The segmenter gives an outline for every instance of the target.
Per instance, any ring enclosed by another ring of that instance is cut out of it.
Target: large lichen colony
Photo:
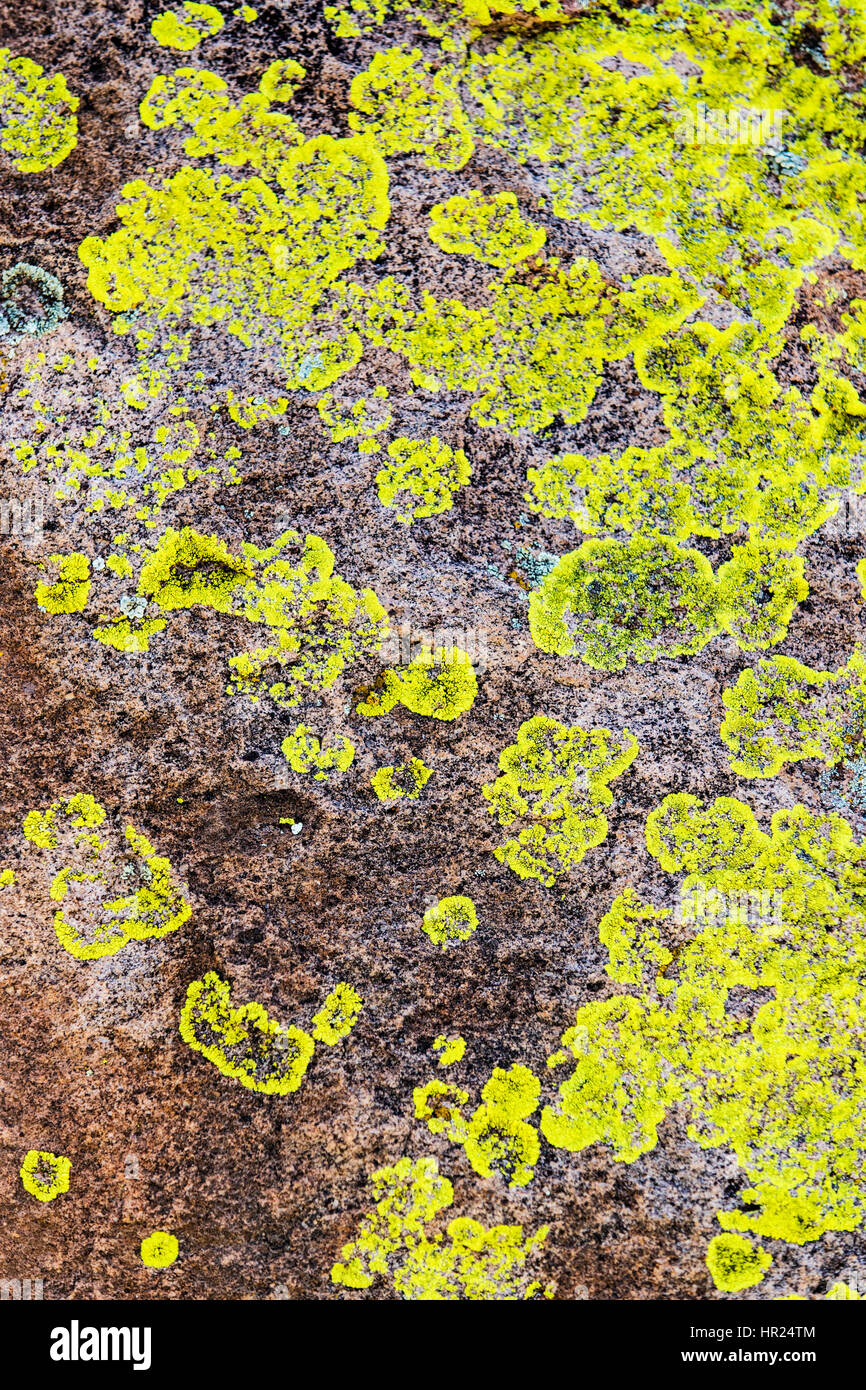
[[[324,7],[351,73],[344,129],[317,132],[298,94],[311,75],[282,52],[247,83],[208,66],[210,42],[257,12],[180,2],[149,20],[155,73],[138,93],[140,123],[156,162],[116,189],[113,213],[77,247],[89,297],[119,352],[99,353],[67,315],[71,289],[28,260],[2,272],[0,340],[8,387],[4,452],[22,476],[47,488],[70,544],[32,553],[32,604],[46,633],[87,639],[117,688],[156,668],[171,681],[173,634],[194,618],[219,639],[225,704],[263,722],[287,783],[312,806],[327,795],[415,834],[413,815],[450,793],[453,748],[472,749],[492,705],[483,665],[454,638],[387,665],[389,554],[374,568],[294,518],[259,523],[243,471],[257,429],[278,445],[303,410],[306,455],[339,458],[362,482],[394,547],[435,546],[482,495],[491,465],[476,440],[529,460],[510,499],[513,525],[550,522],[561,548],[526,581],[526,657],[595,700],[576,724],[557,683],[544,706],[495,725],[497,760],[460,790],[489,831],[488,868],[505,865],[507,891],[562,895],[579,866],[600,864],[614,814],[640,812],[647,854],[630,862],[631,887],[593,896],[591,925],[611,989],[552,1018],[562,1043],[460,1085],[473,1045],[443,1029],[399,1105],[413,1123],[409,1144],[370,1176],[373,1204],[333,1256],[332,1291],[376,1289],[407,1299],[535,1299],[555,1293],[536,1268],[559,1231],[440,1217],[455,1198],[440,1161],[461,1178],[459,1211],[481,1179],[503,1207],[524,1188],[545,1220],[538,1163],[596,1147],[626,1166],[652,1155],[663,1123],[697,1150],[724,1149],[737,1175],[727,1207],[700,1213],[708,1288],[739,1295],[762,1282],[778,1250],[861,1228],[866,1218],[866,845],[856,835],[866,797],[866,659],[855,644],[840,670],[814,668],[780,651],[814,584],[810,546],[866,483],[866,95],[850,75],[866,65],[866,7],[820,0],[741,13],[686,0],[486,3],[476,0],[347,0]],[[25,817],[20,858],[42,874],[58,943],[84,969],[124,949],[157,953],[192,917],[194,896],[144,833],[86,791],[58,792]],[[321,985],[318,1013],[289,995],[273,1017],[260,1002],[237,1003],[233,963],[188,971],[177,1023],[186,1065],[290,1107],[322,1047],[360,1054],[369,1006],[364,979]],[[739,658],[715,716],[718,765],[759,791],[795,763],[860,777],[862,804],[824,780],[824,809],[811,809],[790,788],[774,803],[676,787],[646,810],[646,758],[634,734],[597,710],[616,686],[711,648]],[[79,99],[62,75],[0,49],[0,159],[35,183],[77,153]],[[454,970],[481,971],[492,912],[483,864],[452,861],[425,908],[407,904],[412,951]],[[659,419],[658,442],[584,453],[573,442],[612,370],[625,365]],[[414,273],[402,270],[393,217],[411,160],[431,177]],[[45,1204],[70,1190],[70,1160],[32,1148],[19,1169],[24,1190]],[[643,239],[646,272],[610,271],[586,249],[621,234]],[[845,269],[834,310],[813,322],[798,311],[829,257]],[[175,1263],[178,1240],[159,1230],[141,1241],[141,1261],[155,1270]],[[243,498],[243,532],[208,521],[228,493]],[[518,192],[493,185],[509,166],[528,172]],[[346,731],[316,709],[335,690]]]

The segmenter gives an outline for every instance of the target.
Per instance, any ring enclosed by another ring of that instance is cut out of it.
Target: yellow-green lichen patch
[[[466,1052],[466,1043],[464,1038],[460,1036],[450,1038],[443,1035],[438,1035],[433,1044],[433,1051],[439,1054],[439,1067],[446,1067],[461,1061]]]
[[[259,94],[266,134],[246,136],[249,121],[243,112],[225,108],[225,93],[194,83],[194,70],[184,70],[191,75],[178,94],[174,88],[150,94],[148,110],[152,125],[195,118],[194,133],[187,143],[188,152],[238,166],[250,161],[261,173],[238,179],[187,165],[158,188],[139,180],[126,185],[118,211],[121,227],[106,238],[86,237],[78,252],[87,269],[89,291],[117,315],[115,330],[125,333],[135,323],[139,351],[145,364],[170,338],[185,329],[192,358],[202,329],[225,333],[239,350],[255,342],[261,362],[270,361],[286,386],[311,390],[326,389],[360,360],[363,343],[345,306],[348,289],[341,275],[360,259],[375,259],[384,249],[380,234],[389,217],[387,170],[373,143],[359,136],[339,140],[325,134],[297,142],[290,118],[268,112],[268,98]]]
[[[192,51],[206,38],[214,35],[222,29],[225,20],[214,5],[198,3],[193,0],[185,0],[177,9],[164,11],[152,21],[150,28],[153,38],[162,46],[185,52]]]
[[[838,814],[816,815],[800,805],[774,813],[769,833],[761,831],[749,807],[733,798],[719,798],[706,810],[694,796],[668,796],[647,821],[647,847],[665,870],[678,875],[686,943],[672,947],[663,938],[670,912],[643,901],[631,890],[620,896],[600,926],[609,953],[608,974],[629,991],[582,1007],[549,1066],[575,1063],[554,1104],[543,1108],[540,1132],[555,1146],[578,1151],[597,1141],[610,1145],[616,1159],[630,1163],[656,1146],[659,1124],[672,1108],[685,1119],[687,1137],[706,1148],[730,1146],[743,1173],[738,1208],[717,1215],[724,1230],[804,1243],[831,1231],[855,1231],[866,1215],[866,1090],[866,1055],[862,1003],[866,987],[866,846],[855,843],[849,824]]]
[[[290,102],[294,97],[297,86],[306,77],[305,69],[292,59],[277,59],[269,65],[259,82],[259,89],[268,101],[280,103]]]
[[[420,50],[395,47],[375,54],[368,68],[352,80],[350,98],[354,110],[349,113],[349,126],[372,139],[385,156],[415,152],[420,153],[429,167],[456,170],[464,166],[473,152],[474,142],[457,91],[461,73],[456,65],[447,63],[437,67],[424,59]]]
[[[142,1240],[140,1248],[140,1256],[143,1264],[150,1268],[167,1268],[176,1261],[179,1251],[179,1244],[176,1237],[172,1233],[161,1231],[157,1231]]]
[[[843,489],[861,487],[857,458],[862,445],[864,406],[851,383],[838,376],[829,361],[818,366],[818,384],[807,398],[794,386],[783,388],[772,369],[779,343],[769,342],[751,325],[734,324],[724,331],[700,322],[635,346],[634,364],[644,387],[661,395],[669,442],[654,448],[629,447],[620,456],[565,454],[527,471],[529,508],[548,517],[568,517],[585,533],[663,534],[680,541],[691,535],[721,536],[746,530],[758,549],[746,547],[742,557],[772,569],[775,548],[792,549],[833,515]]]
[[[462,1144],[466,1136],[466,1125],[461,1109],[469,1102],[469,1093],[454,1084],[435,1078],[422,1086],[413,1089],[414,1118],[424,1120],[432,1134],[444,1133],[454,1142]]]
[[[176,931],[191,916],[191,907],[173,881],[170,860],[157,854],[146,837],[129,824],[122,835],[106,824],[107,812],[90,794],[78,794],[54,802],[44,810],[33,809],[24,819],[23,835],[46,855],[52,875],[49,896],[58,906],[53,919],[59,943],[79,960],[92,960],[115,954],[131,941],[162,937]]]
[[[500,269],[505,269],[537,253],[546,241],[546,231],[521,217],[515,194],[503,191],[487,198],[474,189],[467,194],[457,194],[443,203],[435,204],[430,213],[430,237],[442,249],[453,254],[464,254]]]
[[[332,1046],[350,1034],[358,1018],[363,1002],[361,997],[351,986],[341,981],[328,996],[321,1009],[313,1017],[312,1035],[315,1040]]]
[[[361,998],[349,985],[342,983],[329,995],[314,1019],[313,1036],[295,1025],[283,1026],[269,1017],[263,1006],[253,1001],[235,1008],[230,1003],[230,984],[212,971],[190,984],[182,1011],[179,1031],[184,1041],[216,1066],[223,1075],[237,1080],[246,1088],[268,1094],[284,1095],[299,1089],[315,1050],[314,1038],[328,1045],[335,1044],[351,1032],[361,1007]]]
[[[531,1182],[540,1151],[540,1144],[537,1129],[526,1121],[537,1109],[541,1084],[531,1071],[516,1063],[507,1071],[497,1067],[482,1089],[482,1102],[469,1120],[464,1143],[466,1154],[473,1169],[485,1178],[497,1173],[512,1187],[526,1186]]]
[[[423,1120],[433,1134],[444,1134],[451,1142],[462,1145],[472,1169],[482,1177],[500,1176],[513,1188],[531,1183],[540,1152],[539,1132],[528,1120],[538,1107],[541,1083],[527,1067],[515,1063],[508,1071],[496,1067],[482,1089],[480,1103],[468,1118],[462,1111],[469,1101],[468,1093],[455,1085],[435,1078],[413,1092],[415,1118]]]
[[[376,436],[389,427],[394,419],[389,407],[380,404],[388,399],[388,389],[380,383],[373,389],[371,401],[362,396],[345,405],[338,401],[332,391],[325,392],[317,401],[317,410],[322,423],[329,431],[332,441],[338,443],[348,439],[356,440],[359,454],[372,454],[380,451],[381,445]]]
[[[169,527],[145,549],[138,544],[94,564],[102,582],[112,585],[107,595],[120,611],[102,612],[93,636],[125,653],[147,651],[151,637],[164,630],[177,611],[201,606],[246,620],[258,637],[257,644],[229,658],[229,692],[259,701],[264,695],[283,708],[298,704],[305,689],[323,690],[333,685],[351,662],[380,648],[388,617],[372,589],[355,590],[334,571],[335,556],[322,538],[286,531],[268,548],[243,541],[240,554],[232,553],[224,541],[188,526],[179,530]],[[51,612],[80,611],[87,599],[90,581],[87,556],[57,557],[65,567],[55,585],[39,585],[36,598]],[[475,682],[474,672],[457,671],[459,653],[426,679],[417,671],[407,686],[407,698],[454,699]],[[134,574],[133,556],[139,569],[136,593],[116,596],[115,583]],[[335,768],[347,766],[348,745],[335,750]],[[125,532],[115,541],[126,546],[129,536]]]
[[[415,519],[443,513],[452,507],[455,493],[471,479],[471,469],[465,453],[461,449],[454,450],[434,436],[427,440],[414,440],[401,435],[389,445],[387,451],[390,461],[375,475],[379,498],[383,505],[396,508],[398,520],[410,526]]]
[[[0,145],[19,171],[27,173],[41,172],[59,165],[77,145],[77,121],[75,113],[80,102],[69,91],[63,73],[45,76],[42,67],[27,57],[15,57],[5,48],[0,50]]]
[[[516,741],[504,749],[499,758],[500,776],[482,788],[492,813],[497,814],[501,826],[510,827],[520,820],[524,822],[520,830],[495,849],[495,857],[523,878],[536,878],[549,886],[583,859],[588,849],[603,843],[609,825],[603,811],[614,802],[608,783],[629,767],[639,752],[636,739],[626,730],[619,739],[606,729],[583,730],[580,726],[567,726],[547,716],[535,716],[521,724]]]
[[[194,981],[189,987],[181,1015],[180,1035],[190,1047],[200,1052],[225,1075],[238,1080],[248,1089],[282,1095],[298,1089],[314,1052],[314,1040],[302,1030],[291,1025],[285,1028],[268,1017],[266,1010],[254,1001],[234,1009],[230,1002],[230,985],[214,972],[208,972],[202,980]]]
[[[342,1248],[340,1261],[331,1268],[332,1282],[350,1289],[370,1289],[378,1275],[389,1279],[396,1295],[409,1300],[521,1300],[552,1295],[553,1289],[530,1279],[528,1266],[544,1244],[549,1228],[543,1227],[526,1239],[520,1225],[486,1227],[468,1217],[451,1220],[444,1234],[429,1229],[435,1218],[453,1203],[453,1184],[439,1173],[437,1159],[430,1157],[413,1161],[405,1156],[391,1166],[376,1171],[370,1181],[376,1206],[361,1219],[356,1238]]]
[[[399,702],[412,713],[450,722],[471,708],[477,693],[477,680],[470,656],[462,648],[450,647],[425,648],[404,670],[388,669],[383,673],[380,690],[374,690],[357,707],[359,713],[369,716],[377,716],[390,712]]]
[[[25,1190],[39,1201],[48,1202],[69,1190],[71,1163],[68,1158],[44,1151],[29,1150],[25,1157],[20,1170],[20,1176]]]
[[[386,802],[401,799],[416,800],[434,771],[425,765],[421,759],[412,758],[408,763],[378,768],[371,778],[371,786],[380,802]]]
[[[165,612],[202,605],[227,614],[231,609],[233,591],[252,576],[252,566],[231,555],[224,543],[215,536],[202,535],[189,526],[177,531],[169,526],[160,538],[153,551],[146,556],[140,572],[138,593],[156,603]]]
[[[679,547],[670,538],[635,536],[624,543],[613,539],[591,539],[559,561],[530,597],[530,627],[535,644],[542,650],[576,658],[597,670],[625,670],[629,656],[638,663],[699,651],[720,630],[718,589],[709,561],[698,551]]]
[[[69,555],[55,554],[50,557],[51,564],[59,566],[59,577],[51,584],[39,583],[33,593],[39,607],[50,614],[73,613],[82,611],[86,606],[90,590],[90,563],[88,557],[80,552],[73,552]]]
[[[866,661],[857,647],[846,665],[835,672],[815,670],[790,657],[776,656],[760,661],[754,668],[743,670],[734,686],[723,691],[722,698],[726,711],[720,735],[730,751],[732,770],[745,777],[768,777],[776,775],[786,763],[813,757],[822,759],[827,766],[866,757]]]
[[[15,871],[9,867],[0,870],[0,888],[5,888],[14,885],[16,878]]]
[[[279,707],[290,707],[302,700],[304,689],[330,689],[351,663],[379,649],[388,626],[386,613],[372,589],[356,590],[334,572],[335,555],[321,538],[309,534],[302,544],[298,532],[285,532],[272,547],[263,550],[248,544],[243,545],[244,558],[256,566],[255,578],[239,592],[239,610],[250,623],[262,626],[264,643],[229,659],[231,678],[228,692],[259,699],[266,695]],[[289,558],[295,546],[301,550],[296,564]]]
[[[305,70],[292,60],[277,60],[262,74],[258,90],[233,101],[226,81],[207,69],[180,67],[173,74],[155,76],[139,109],[142,123],[154,130],[188,126],[190,132],[184,139],[183,149],[189,157],[215,159],[218,163],[238,170],[248,163],[256,173],[277,184],[289,153],[304,143],[304,136],[289,114],[271,109],[292,99],[297,84],[305,75]]]
[[[299,724],[294,731],[282,741],[281,750],[292,770],[305,775],[312,774],[315,780],[329,780],[331,774],[341,774],[351,766],[355,755],[354,745],[344,736],[337,736],[329,746],[325,747],[306,725]]]
[[[825,1296],[828,1299],[838,1301],[862,1301],[866,1296],[859,1292],[854,1285],[842,1281],[838,1281],[832,1285]]]
[[[733,636],[742,650],[764,649],[783,641],[796,604],[808,595],[809,587],[804,577],[804,561],[777,545],[753,540],[747,544],[733,546],[731,559],[718,569],[720,623]]]
[[[83,504],[85,515],[123,513],[123,523],[145,533],[158,525],[155,519],[168,499],[196,484],[236,484],[241,480],[234,462],[242,456],[235,444],[220,452],[214,431],[203,432],[192,417],[190,400],[175,393],[165,372],[145,367],[118,383],[106,382],[99,360],[68,353],[52,361],[39,351],[24,364],[25,384],[11,395],[6,406],[9,448],[25,475],[36,470],[59,504]],[[6,318],[16,333],[42,331],[37,323],[7,309]],[[128,558],[112,555],[106,563],[117,574],[130,573]],[[13,269],[27,273],[28,284],[38,268],[21,265]],[[69,420],[82,416],[83,424],[73,426]]]
[[[458,895],[441,899],[424,913],[423,930],[434,944],[446,950],[449,946],[464,942],[470,938],[478,926],[478,918],[474,903],[467,897]]]
[[[460,299],[437,300],[429,291],[422,292],[420,310],[395,325],[388,337],[389,345],[409,362],[413,382],[427,391],[458,390],[473,393],[470,416],[484,427],[499,426],[512,432],[544,430],[558,418],[572,424],[584,419],[600,384],[605,361],[620,360],[680,325],[701,300],[677,275],[644,277],[622,291],[606,279],[595,262],[580,257],[567,265],[540,256],[509,270],[486,287],[484,307],[469,308]]]
[[[726,1233],[712,1238],[707,1251],[706,1263],[716,1287],[725,1292],[739,1292],[753,1287],[761,1281],[772,1263],[772,1257],[759,1246],[742,1236],[732,1233]]]

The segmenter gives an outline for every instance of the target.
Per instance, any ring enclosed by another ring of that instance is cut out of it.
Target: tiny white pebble
[[[294,836],[300,833],[303,827],[303,823],[299,822],[293,822],[291,826],[291,831]]]

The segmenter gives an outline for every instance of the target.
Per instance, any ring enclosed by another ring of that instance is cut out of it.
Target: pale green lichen
[[[19,262],[0,274],[0,334],[10,345],[19,342],[24,336],[41,336],[52,331],[69,313],[64,303],[63,286],[57,278],[40,267],[24,262]],[[39,301],[36,309],[33,300]]]
[[[525,822],[520,830],[495,849],[495,856],[522,878],[536,878],[549,886],[583,859],[587,851],[603,842],[609,825],[604,812],[614,801],[608,783],[631,766],[639,751],[636,739],[626,730],[619,739],[606,729],[585,730],[576,725],[569,727],[547,716],[535,716],[521,724],[515,742],[504,749],[499,758],[500,776],[481,788],[493,814],[497,814],[501,826],[511,827],[518,819]]]

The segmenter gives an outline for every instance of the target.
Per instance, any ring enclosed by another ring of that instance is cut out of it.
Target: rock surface
[[[699,653],[607,674],[537,650],[527,627],[527,578],[514,559],[516,546],[559,557],[578,544],[572,524],[530,515],[523,500],[527,465],[565,450],[594,453],[663,442],[661,408],[627,360],[610,363],[584,421],[526,438],[475,424],[460,393],[411,393],[408,369],[383,349],[364,358],[363,385],[387,384],[402,431],[420,437],[435,433],[469,457],[473,476],[450,510],[403,527],[376,497],[377,458],[327,438],[304,392],[293,392],[281,422],[241,433],[221,416],[220,439],[242,445],[241,485],[170,498],[162,520],[219,535],[234,552],[245,539],[267,546],[287,523],[325,538],[353,588],[373,587],[397,628],[482,632],[487,647],[473,709],[450,724],[397,709],[373,720],[354,709],[382,667],[372,656],[295,709],[278,710],[225,696],[227,660],[238,644],[238,620],[198,606],[181,612],[148,653],[130,656],[94,642],[82,617],[51,617],[34,603],[35,563],[82,546],[104,547],[117,523],[47,499],[42,541],[3,536],[0,635],[3,861],[17,879],[0,897],[2,992],[0,1059],[0,1277],[43,1277],[46,1298],[394,1298],[386,1280],[357,1295],[333,1287],[329,1270],[369,1207],[368,1174],[402,1155],[434,1154],[456,1188],[453,1214],[551,1229],[540,1267],[563,1299],[705,1299],[718,1297],[703,1263],[717,1213],[740,1187],[733,1155],[691,1144],[675,1113],[662,1122],[658,1146],[633,1164],[616,1163],[603,1145],[573,1155],[543,1143],[534,1183],[522,1190],[474,1174],[463,1151],[413,1118],[412,1089],[438,1073],[477,1096],[494,1067],[522,1062],[545,1079],[544,1064],[580,1005],[613,994],[597,923],[617,892],[636,882],[670,896],[671,886],[644,848],[645,815],[670,791],[742,796],[765,825],[778,806],[822,807],[818,762],[795,764],[767,782],[737,779],[720,738],[721,693],[754,658],[722,634]],[[153,76],[176,62],[148,34],[156,7],[133,0],[39,0],[0,7],[0,42],[64,76],[80,99],[78,147],[58,168],[28,176],[5,167],[0,202],[2,264],[35,263],[60,279],[70,315],[37,345],[50,352],[93,350],[114,382],[131,370],[130,348],[89,293],[77,250],[84,236],[111,232],[121,185],[149,169],[164,177],[184,161],[177,138],[141,126],[137,107]],[[26,812],[82,790],[143,831],[185,885],[193,914],[178,932],[94,961],[77,961],[57,943],[44,863],[20,833]],[[608,838],[555,887],[520,879],[491,855],[499,836],[481,791],[522,721],[535,714],[636,735],[641,754],[614,785]],[[361,992],[365,1007],[349,1040],[317,1051],[301,1089],[289,1096],[255,1094],[225,1077],[181,1041],[177,1024],[188,984],[213,969],[232,982],[233,1001],[258,1000],[274,1018],[306,1027],[327,992],[344,979]],[[273,56],[296,58],[308,72],[291,111],[305,133],[348,134],[349,86],[376,43],[335,39],[316,3],[261,4],[255,23],[230,22],[193,57],[249,92]],[[389,160],[391,215],[377,272],[471,302],[479,283],[477,263],[442,252],[425,234],[430,206],[465,188],[508,188],[535,202],[538,172],[482,145],[460,171],[431,170],[414,154]],[[866,630],[854,567],[863,539],[816,536],[801,547],[811,592],[792,619],[783,652],[824,670],[841,666]],[[856,1233],[834,1233],[804,1248],[773,1243],[774,1265],[759,1294],[817,1294],[842,1275],[866,1285],[866,1263]],[[665,271],[652,239],[636,231],[606,232],[537,212],[554,255],[593,257],[607,278]],[[346,734],[358,750],[349,773],[329,784],[286,771],[279,745],[301,719],[320,735]],[[454,893],[472,897],[481,925],[459,949],[438,951],[420,929],[429,902]],[[54,1203],[35,1203],[22,1189],[17,1168],[30,1147],[70,1156],[71,1192]],[[373,770],[419,756],[435,773],[419,799],[382,806],[369,786]],[[182,1257],[166,1271],[144,1268],[138,1245],[154,1229],[174,1232]],[[466,1037],[467,1054],[456,1070],[437,1073],[432,1044],[439,1033]],[[20,382],[26,341],[3,354],[7,401]],[[20,469],[7,448],[1,470],[4,497],[21,494]],[[715,565],[728,555],[728,541],[696,541]],[[833,257],[822,265],[818,288],[841,272]],[[798,381],[795,343],[787,379]],[[797,311],[808,320],[810,285]]]

